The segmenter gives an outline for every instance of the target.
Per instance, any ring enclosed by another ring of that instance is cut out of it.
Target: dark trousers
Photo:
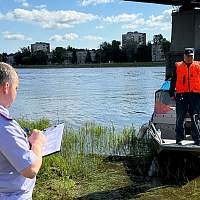
[[[199,132],[194,122],[193,115],[196,114],[200,113],[200,94],[196,93],[184,93],[180,94],[176,94],[176,140],[179,141],[184,139],[185,138],[184,133],[184,119],[187,112],[189,112],[191,119],[191,126],[192,138],[195,142],[199,142],[200,141],[200,137]]]

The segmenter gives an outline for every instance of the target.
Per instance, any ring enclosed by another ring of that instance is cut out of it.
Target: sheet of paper
[[[42,151],[42,155],[44,156],[60,151],[61,147],[62,137],[63,136],[64,124],[60,124],[53,127],[50,127],[44,130],[44,135],[46,136],[47,140],[43,147]]]

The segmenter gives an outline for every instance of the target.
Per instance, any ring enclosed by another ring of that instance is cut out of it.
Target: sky
[[[36,0],[0,0],[0,52],[13,53],[17,52],[20,48],[27,47],[36,42],[49,42],[52,50],[57,46],[67,48],[69,45],[75,48],[80,48],[95,49],[99,48],[100,44],[104,42],[112,42],[112,40],[117,40],[121,42],[122,34],[132,31],[145,32],[147,35],[147,42],[152,40],[154,34],[162,34],[166,39],[171,40],[171,16],[172,6],[144,3],[132,2],[120,0]]]

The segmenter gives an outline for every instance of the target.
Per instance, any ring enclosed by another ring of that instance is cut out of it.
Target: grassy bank
[[[147,192],[137,195],[137,199],[142,200],[183,200],[199,200],[200,198],[200,178],[196,178],[196,179],[184,185],[180,186],[174,186],[176,185],[170,186],[171,185],[159,187],[152,189]]]
[[[74,199],[81,200],[101,200],[105,199],[112,200],[134,199],[145,200],[198,200],[200,193],[200,178],[197,178],[187,183],[180,185],[163,185],[159,182],[147,180],[143,169],[147,160],[152,158],[152,144],[150,140],[143,140],[141,141],[136,138],[136,133],[134,127],[126,128],[120,133],[117,133],[113,127],[106,127],[92,123],[85,123],[77,132],[70,128],[66,128],[62,144],[62,151],[53,155],[44,158],[42,167],[37,178],[37,183],[33,195],[33,200],[57,200],[61,199],[66,200]],[[43,119],[35,122],[31,122],[22,119],[18,121],[22,127],[29,127],[31,130],[35,128],[43,129],[51,125],[47,119]]]
[[[14,66],[17,68],[96,68],[117,67],[150,67],[161,66],[165,66],[165,62],[135,62],[131,63],[110,63],[92,64],[65,64],[67,65],[62,64],[62,65],[57,64],[47,65],[24,65]]]
[[[118,196],[122,194],[115,191],[112,195],[107,193],[112,190],[117,190],[122,187],[126,188],[133,184],[129,176],[127,175],[126,168],[123,162],[118,162],[110,161],[107,159],[109,155],[116,155],[121,158],[127,156],[144,157],[150,153],[151,142],[147,141],[138,141],[135,135],[135,131],[134,127],[126,128],[120,133],[117,133],[114,127],[106,127],[92,123],[86,123],[77,131],[75,131],[71,128],[66,128],[63,139],[61,152],[44,158],[42,167],[37,178],[37,182],[32,199],[63,199],[90,198],[86,197],[91,193],[100,192],[96,198],[103,199],[103,196],[110,195]],[[32,122],[21,119],[19,122],[22,127],[29,127],[31,130],[35,128],[43,129],[51,125],[47,119],[43,119],[36,122]],[[126,195],[130,194],[125,191]]]

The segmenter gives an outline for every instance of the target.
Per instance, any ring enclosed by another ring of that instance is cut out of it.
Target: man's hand
[[[42,147],[46,140],[46,139],[45,135],[41,131],[34,129],[31,135],[28,139],[28,140],[31,145],[31,149],[36,156],[36,158],[32,163],[32,164],[28,166],[28,167],[21,171],[21,175],[25,177],[33,179],[37,174],[41,166],[42,162]]]
[[[42,131],[35,129],[34,129],[31,134],[31,135],[28,139],[28,140],[32,146],[35,145],[40,145],[42,147],[46,140],[46,138],[44,134],[43,135]]]

